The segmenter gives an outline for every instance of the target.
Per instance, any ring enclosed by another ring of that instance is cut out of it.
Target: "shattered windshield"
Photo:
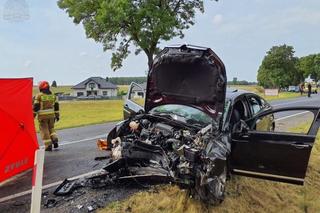
[[[156,107],[150,111],[152,114],[161,113],[171,115],[177,115],[175,116],[171,116],[173,119],[178,120],[182,120],[187,123],[190,124],[205,126],[211,123],[212,122],[212,118],[208,115],[201,111],[195,108],[183,105],[169,104],[168,105],[164,105]],[[183,119],[180,118],[182,117]]]

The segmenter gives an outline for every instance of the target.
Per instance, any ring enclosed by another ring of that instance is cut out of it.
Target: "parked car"
[[[144,184],[148,181],[157,182],[172,182],[189,189],[194,196],[208,203],[222,202],[224,196],[226,180],[229,175],[241,175],[296,184],[303,184],[310,154],[320,124],[319,107],[298,107],[272,108],[270,104],[261,97],[249,92],[233,90],[226,90],[227,79],[224,64],[214,52],[209,48],[182,45],[165,48],[156,58],[152,67],[148,74],[145,102],[130,93],[140,86],[132,82],[124,107],[124,121],[120,123],[109,133],[107,141],[112,154],[113,161],[104,168],[113,179],[130,180]],[[275,113],[289,113],[297,110],[310,111],[314,116],[314,120],[307,134],[280,132],[275,132],[275,126],[278,120],[274,117]]]
[[[289,86],[288,88],[288,92],[299,92],[300,91],[299,86]]]

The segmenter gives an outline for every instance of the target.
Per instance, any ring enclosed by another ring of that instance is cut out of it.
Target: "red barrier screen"
[[[38,144],[34,124],[32,108],[32,92],[33,82],[32,78],[26,78],[24,79],[0,79],[0,182],[1,182],[21,172],[33,167],[34,161],[35,150],[38,149]]]

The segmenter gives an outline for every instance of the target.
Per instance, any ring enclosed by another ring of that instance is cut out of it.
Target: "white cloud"
[[[216,25],[220,25],[222,23],[223,17],[221,14],[218,14],[214,16],[213,19],[213,23]]]
[[[32,61],[30,60],[26,60],[24,63],[24,67],[29,68],[30,68],[31,64],[32,66]]]

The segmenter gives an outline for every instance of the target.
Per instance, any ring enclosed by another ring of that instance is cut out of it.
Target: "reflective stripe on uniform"
[[[48,140],[43,140],[43,144],[44,143],[46,147],[52,144],[52,143],[51,139],[46,139]]]
[[[38,115],[50,115],[55,113],[53,109],[47,109],[45,110],[40,110],[38,111]]]
[[[41,101],[50,101],[55,102],[55,96],[53,95],[42,95],[41,97]]]
[[[51,136],[57,136],[57,133],[54,132],[49,135]]]

